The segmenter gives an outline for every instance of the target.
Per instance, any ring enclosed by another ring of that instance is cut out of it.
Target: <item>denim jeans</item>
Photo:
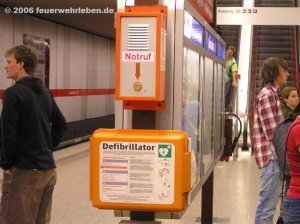
[[[52,195],[56,181],[56,169],[46,170],[47,171],[31,170],[25,170],[17,168],[13,168],[10,174],[4,173],[2,187],[2,195],[0,209],[0,224],[44,224],[50,222],[50,217],[52,201]]]
[[[273,217],[275,213],[277,204],[279,198],[280,182],[280,174],[279,167],[278,163],[274,160],[270,158],[268,165],[264,167],[261,169],[260,180],[260,199],[256,212],[255,224],[273,224]]]
[[[299,224],[300,222],[300,199],[297,199],[286,196],[283,201],[281,208],[281,215],[283,218],[285,224]]]

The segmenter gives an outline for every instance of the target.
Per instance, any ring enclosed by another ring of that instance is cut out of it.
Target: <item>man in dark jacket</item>
[[[59,143],[63,134],[67,127],[66,121],[49,90],[44,87],[41,80],[33,76],[37,63],[37,58],[35,53],[27,46],[21,45],[8,50],[5,55],[7,63],[5,67],[7,74],[7,78],[15,81],[15,84],[7,89],[3,96],[3,106],[1,116],[0,150],[1,154],[1,159],[0,163],[3,173],[2,194],[0,212],[0,223],[5,224],[16,224],[20,223],[37,224],[42,224],[50,222],[50,214],[52,199],[52,195],[56,181],[56,175],[55,164],[53,156],[53,150]]]

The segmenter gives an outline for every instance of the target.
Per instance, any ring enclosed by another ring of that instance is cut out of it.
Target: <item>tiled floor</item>
[[[113,211],[93,208],[89,198],[89,158],[88,143],[84,143],[65,149],[61,150],[55,153],[55,157],[57,162],[58,180],[55,190],[52,212],[52,224],[116,224],[120,222],[121,218],[114,217]],[[249,155],[241,155],[234,161],[232,159],[228,162],[219,162],[215,169],[214,176],[214,223],[219,224],[253,224],[256,206],[258,201],[259,177],[259,171],[253,158]],[[201,211],[201,190],[188,209],[180,220],[158,220],[165,224],[186,224],[199,223]],[[276,217],[277,219],[279,211],[277,212]]]

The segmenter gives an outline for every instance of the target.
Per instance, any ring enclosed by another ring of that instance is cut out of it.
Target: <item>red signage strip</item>
[[[115,89],[53,89],[49,91],[51,91],[55,97],[75,96],[83,96],[100,95],[108,95],[113,94],[115,93]]]
[[[76,96],[83,96],[100,95],[106,95],[115,94],[115,89],[52,89],[50,90],[55,97]],[[4,91],[5,90],[0,90],[0,99],[2,99]]]

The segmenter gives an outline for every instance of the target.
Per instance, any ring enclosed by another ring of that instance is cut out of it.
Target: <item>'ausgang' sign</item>
[[[154,62],[155,58],[155,52],[153,51],[122,51],[122,56],[121,61],[124,62]]]

